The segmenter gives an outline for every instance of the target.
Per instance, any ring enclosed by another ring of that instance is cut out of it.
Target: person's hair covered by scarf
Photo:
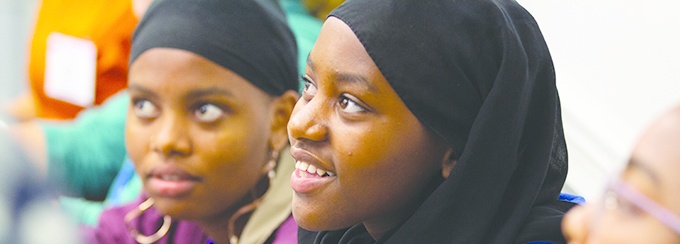
[[[153,48],[174,48],[193,52],[238,74],[257,87],[271,95],[279,95],[288,90],[298,91],[297,56],[296,40],[286,22],[284,14],[276,0],[255,0],[203,1],[199,3],[190,1],[157,0],[151,6],[138,26],[132,39],[132,49],[130,57],[131,64],[144,52]],[[213,15],[209,19],[219,19],[222,21],[205,21],[208,15]]]
[[[341,20],[350,27],[391,86],[418,120],[444,139],[453,149],[457,162],[450,174],[418,208],[414,214],[377,242],[383,243],[524,243],[530,241],[564,242],[560,229],[560,222],[564,212],[573,205],[558,200],[567,172],[567,153],[562,126],[559,96],[556,88],[553,64],[549,51],[536,21],[521,5],[511,0],[435,0],[431,1],[409,0],[349,0],[328,15]],[[374,241],[359,224],[347,229],[309,233],[301,229],[301,239],[310,237],[318,243]]]

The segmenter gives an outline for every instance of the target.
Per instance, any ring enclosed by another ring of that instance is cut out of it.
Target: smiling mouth
[[[322,177],[330,177],[335,176],[335,173],[322,169],[308,163],[299,161],[296,161],[295,166],[295,168],[301,171],[305,172]]]

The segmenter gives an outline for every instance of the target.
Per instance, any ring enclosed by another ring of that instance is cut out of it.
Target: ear
[[[280,151],[288,144],[287,125],[294,107],[299,97],[298,93],[291,90],[289,90],[284,93],[272,101],[272,111],[270,144],[272,150],[276,151]]]
[[[457,160],[454,155],[453,150],[450,146],[446,151],[442,160],[442,175],[444,179],[447,179],[454,167],[457,162]]]

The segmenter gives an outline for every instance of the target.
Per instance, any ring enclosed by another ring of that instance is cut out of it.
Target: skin
[[[154,206],[161,212],[174,218],[195,221],[200,224],[209,236],[219,243],[229,243],[226,232],[229,217],[240,207],[254,200],[253,191],[260,195],[265,189],[256,189],[256,185],[267,187],[262,183],[269,168],[267,162],[271,159],[272,151],[280,151],[287,143],[286,124],[297,96],[294,91],[289,91],[278,97],[272,97],[231,71],[191,52],[168,48],[154,48],[143,53],[131,66],[129,76],[129,87],[131,99],[126,128],[126,147],[144,184],[145,189],[155,201]],[[161,178],[181,171],[182,181],[189,186],[179,193],[163,186],[174,181]]]
[[[652,125],[640,139],[632,152],[630,161],[619,179],[658,204],[680,216],[680,198],[676,192],[680,187],[680,169],[679,165],[680,161],[680,111],[680,107],[662,117]],[[566,214],[563,223],[563,231],[569,243],[680,243],[680,236],[655,218],[639,208],[623,199],[621,204],[615,209],[603,209],[601,204],[596,202],[577,207]]]
[[[446,143],[423,125],[409,110],[386,80],[352,31],[344,22],[332,17],[324,23],[316,43],[309,56],[305,79],[306,84],[301,98],[296,105],[288,125],[292,156],[298,161],[308,163],[334,174],[323,178],[320,185],[311,190],[303,190],[295,184],[300,178],[311,176],[298,169],[292,175],[291,184],[296,192],[293,199],[293,215],[300,226],[309,230],[335,230],[362,223],[374,239],[378,239],[410,216],[432,190],[444,177],[455,162],[451,158],[451,150]]]

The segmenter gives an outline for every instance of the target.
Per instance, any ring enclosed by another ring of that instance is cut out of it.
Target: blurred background
[[[569,154],[569,172],[565,189],[592,199],[602,192],[607,175],[617,171],[625,164],[635,142],[644,129],[660,114],[680,103],[680,14],[680,0],[650,0],[646,1],[622,0],[518,0],[524,7],[531,12],[540,25],[554,60],[558,87],[561,98],[565,133]]]
[[[570,165],[565,191],[578,194],[590,199],[597,197],[601,192],[607,176],[624,165],[637,137],[652,119],[680,102],[680,14],[680,0],[650,0],[646,1],[618,0],[519,0],[537,19],[553,56],[561,99],[564,125],[568,145]],[[0,0],[0,101],[7,101],[25,89],[26,67],[26,53],[37,0]]]
[[[0,102],[8,101],[25,89],[26,83],[26,67],[28,47],[28,43],[33,23],[33,18],[36,11],[36,4],[39,0],[0,0]]]

